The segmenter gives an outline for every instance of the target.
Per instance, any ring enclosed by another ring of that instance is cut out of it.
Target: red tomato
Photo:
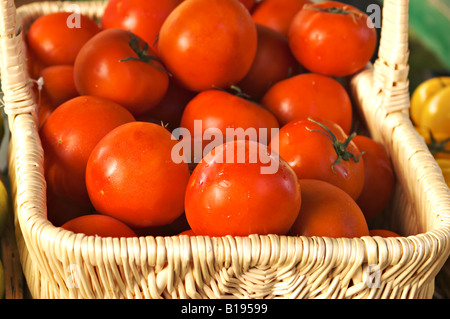
[[[326,1],[315,4],[307,5],[297,13],[292,22],[288,34],[291,50],[301,65],[312,72],[341,77],[353,74],[363,68],[371,59],[375,51],[377,39],[375,27],[366,14],[353,6],[335,1]]]
[[[294,17],[298,11],[302,9],[305,4],[309,4],[312,2],[309,0],[265,0],[258,4],[252,14],[253,20],[257,23],[264,25],[278,32],[287,38],[290,25]]]
[[[312,73],[305,73],[281,81],[277,83],[271,88],[267,92],[262,98],[261,103],[275,114],[281,126],[283,126],[292,121],[310,116],[315,116],[328,119],[340,125],[346,134],[350,134],[353,114],[351,100],[345,88],[336,80],[330,77]]]
[[[365,169],[365,182],[362,192],[358,198],[357,201],[368,221],[373,219],[380,214],[387,205],[393,194],[395,186],[396,180],[391,160],[383,146],[369,137],[358,135],[353,138],[353,141],[360,151],[363,152],[364,165]]]
[[[369,231],[367,223],[362,212],[354,200],[348,194],[338,187],[324,181],[318,180],[303,180],[299,180],[302,194],[302,205],[297,218],[291,229],[293,235],[313,237],[318,236],[334,238],[356,238],[369,235]]]
[[[271,112],[252,102],[236,95],[220,90],[207,90],[200,93],[188,103],[183,113],[180,126],[189,130],[193,143],[200,140],[202,141],[202,155],[208,152],[207,145],[211,143],[217,144],[225,142],[228,139],[234,139],[233,133],[237,133],[236,138],[249,138],[267,144],[270,142],[272,135],[272,130],[280,128],[275,117]],[[215,131],[223,135],[216,137],[221,139],[216,141]],[[240,129],[249,135],[238,135]],[[208,132],[213,133],[214,139],[208,137]],[[202,158],[194,157],[193,161],[197,162]],[[200,130],[196,129],[196,123],[201,125]],[[195,150],[190,154],[195,156]]]
[[[80,94],[97,96],[109,99],[125,107],[135,116],[145,113],[157,105],[163,98],[168,89],[169,79],[167,73],[153,51],[137,36],[127,31],[119,29],[107,29],[99,33],[87,42],[80,51],[75,62],[74,74],[76,87]]]
[[[299,179],[317,179],[326,181],[342,189],[346,192],[355,200],[358,198],[362,191],[364,184],[364,162],[358,149],[355,143],[351,140],[353,136],[348,136],[339,125],[329,120],[315,117],[315,118],[302,119],[293,121],[281,128],[278,134],[273,137],[270,145],[273,151],[278,153],[285,160],[289,163],[296,173]]]
[[[259,102],[262,97],[271,86],[278,82],[300,72],[300,67],[297,61],[291,52],[287,40],[277,32],[269,28],[262,25],[256,24],[258,37],[258,45],[255,58],[249,71],[245,77],[237,85],[244,92],[249,95],[252,100]]]
[[[83,233],[88,236],[115,237],[135,237],[137,236],[133,230],[128,226],[122,222],[118,220],[108,216],[97,214],[92,214],[90,215],[86,215],[75,218],[65,223],[61,227],[67,230],[71,231],[75,233]]]
[[[375,236],[379,236],[384,238],[395,237],[400,237],[400,235],[392,231],[385,229],[372,229],[369,231],[369,235],[373,237]]]
[[[240,140],[228,142],[217,147],[200,162],[193,172],[187,188],[185,201],[186,217],[194,233],[198,235],[211,236],[246,236],[252,234],[286,234],[297,217],[301,204],[301,193],[296,175],[286,162],[280,157],[270,151],[267,146],[253,141]],[[262,168],[267,168],[271,165],[270,171],[264,172]]]
[[[83,206],[90,206],[90,203],[85,182],[85,170],[90,153],[103,136],[114,128],[122,124],[135,121],[130,112],[123,107],[111,101],[96,97],[86,96],[79,96],[64,103],[54,110],[40,130],[40,135],[45,156],[45,176],[49,189],[59,196],[65,199]]]
[[[172,79],[171,80],[167,92],[160,103],[148,112],[136,117],[137,120],[151,122],[158,124],[162,124],[170,131],[172,131],[180,126],[180,124],[184,109],[191,99],[195,97],[196,93],[187,90]]]
[[[187,183],[190,175],[187,163],[177,163],[172,158],[172,149],[178,141],[164,128],[157,124],[142,122],[133,122],[121,126],[108,133],[97,145],[89,158],[86,171],[86,184],[91,201],[98,212],[119,219],[133,228],[155,227],[170,224],[184,212],[184,195]]]
[[[53,105],[58,106],[63,103],[69,100],[78,96],[78,92],[75,86],[74,77],[74,69],[73,65],[55,65],[47,67],[42,70],[40,75],[43,79],[43,89]]]
[[[181,84],[192,91],[201,91],[215,87],[227,88],[241,80],[249,70],[256,54],[257,42],[257,34],[255,25],[248,10],[236,0],[189,0],[182,3],[172,11],[161,27],[158,46],[161,59],[168,69]]]
[[[239,2],[241,2],[250,12],[254,6],[256,2],[256,0],[239,0]]]
[[[103,15],[101,19],[101,24],[104,29],[117,28],[132,32],[140,37],[146,42],[156,51],[157,36],[163,23],[171,11],[184,0],[110,0],[107,4]]]
[[[192,236],[196,236],[196,235],[193,231],[192,229],[187,229],[189,230],[186,230],[182,232],[179,234],[180,236],[183,235]]]
[[[45,65],[68,64],[73,64],[78,53],[83,45],[91,38],[101,30],[93,19],[77,13],[63,12],[57,12],[41,16],[34,21],[30,27],[27,36],[28,44],[36,55],[38,59],[42,61]]]

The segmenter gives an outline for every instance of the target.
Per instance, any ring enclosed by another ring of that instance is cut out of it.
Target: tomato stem
[[[339,141],[330,129],[323,124],[312,119],[308,117],[308,120],[322,127],[325,131],[321,130],[317,130],[306,127],[306,129],[312,132],[318,132],[324,134],[331,139],[332,143],[337,155],[337,159],[335,161],[332,165],[331,168],[334,174],[336,174],[334,167],[340,164],[342,160],[347,161],[353,159],[357,163],[359,162],[364,152],[361,152],[358,157],[357,157],[347,149],[352,139],[356,136],[356,132],[354,132],[343,142]]]
[[[450,150],[446,149],[446,148],[450,141],[450,137],[440,142],[437,141],[434,136],[431,130],[429,129],[428,129],[430,140],[430,141],[427,145],[428,148],[433,156],[438,155],[436,154],[441,153],[450,154]]]

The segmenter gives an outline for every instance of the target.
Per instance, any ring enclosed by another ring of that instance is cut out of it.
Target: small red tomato
[[[393,194],[395,186],[396,180],[392,163],[386,151],[382,145],[369,137],[360,135],[353,137],[353,141],[361,152],[363,152],[364,165],[365,169],[365,182],[362,192],[357,200],[358,205],[360,206],[368,221],[373,219],[380,214],[387,205]]]
[[[100,29],[94,20],[82,14],[67,12],[57,12],[40,16],[32,24],[29,29],[27,36],[28,44],[38,59],[46,65],[67,64],[73,64],[77,55],[82,47],[86,42],[100,31]]]
[[[257,23],[264,25],[278,32],[282,35],[286,37],[288,36],[289,28],[294,17],[299,10],[302,9],[305,4],[309,4],[312,2],[309,0],[264,0],[258,4],[252,14],[253,20]]]
[[[281,35],[277,32],[263,25],[256,24],[258,37],[258,45],[256,55],[249,71],[245,77],[237,85],[245,94],[249,95],[252,100],[258,102],[270,87],[282,80],[299,73],[300,67],[297,61],[291,52],[286,38]]]
[[[77,90],[82,95],[88,95],[97,96],[109,99],[125,107],[135,116],[145,113],[154,107],[162,100],[168,89],[169,78],[167,73],[153,51],[137,36],[127,31],[120,29],[107,29],[99,33],[88,41],[79,52],[74,65],[74,77]]]
[[[158,34],[163,23],[171,11],[184,0],[110,0],[107,4],[101,19],[101,24],[104,29],[117,28],[132,32],[140,37],[146,42],[156,51],[156,47]]]
[[[90,203],[85,182],[85,174],[87,162],[91,152],[98,142],[112,129],[122,124],[135,121],[130,112],[120,105],[106,99],[89,96],[79,96],[64,103],[54,110],[40,130],[40,136],[44,153],[44,160],[45,176],[49,189],[56,194],[69,201],[90,207]]]
[[[216,87],[225,89],[238,82],[244,77],[249,70],[256,53],[257,43],[257,34],[255,25],[248,10],[237,0],[190,0],[183,2],[171,12],[161,27],[158,45],[159,55],[167,68],[180,83],[188,89],[194,91],[202,91]]]
[[[90,199],[97,212],[114,217],[124,222],[134,229],[163,226],[171,223],[184,213],[184,196],[186,187],[190,174],[187,162],[176,162],[172,157],[172,150],[178,141],[174,138],[170,132],[160,125],[144,122],[134,122],[122,125],[108,133],[96,146],[89,158],[86,170],[86,183]]]
[[[111,217],[98,214],[91,214],[78,217],[68,221],[60,227],[75,233],[82,233],[88,236],[115,237],[137,237],[134,231],[128,226],[122,222],[116,219]]]
[[[349,136],[345,133],[339,125],[323,118],[306,118],[290,122],[279,130],[278,134],[273,137],[270,146],[274,152],[278,152],[281,157],[289,163],[296,173],[299,179],[317,179],[326,181],[342,189],[346,192],[355,200],[358,198],[362,191],[364,184],[364,162],[356,145],[352,140],[353,135]]]
[[[375,236],[379,236],[384,238],[395,237],[400,237],[400,235],[390,230],[384,229],[372,229],[369,231],[369,235],[373,237]]]
[[[328,119],[340,125],[346,134],[350,134],[352,124],[353,114],[351,100],[345,88],[336,80],[330,77],[312,73],[306,73],[297,75],[279,82],[269,89],[263,97],[261,103],[275,114],[281,127],[292,121],[310,116],[315,116]]]
[[[342,77],[353,74],[365,67],[372,57],[375,51],[377,39],[375,27],[367,15],[358,9],[350,5],[336,1],[324,1],[318,3],[306,5],[296,14],[291,24],[288,35],[290,47],[292,52],[302,66],[312,72],[337,77]]]
[[[293,235],[313,237],[314,236],[320,236],[334,238],[357,238],[370,235],[367,223],[361,210],[354,200],[345,192],[341,189],[327,182],[319,180],[307,180],[299,180],[302,193],[302,206],[295,222],[292,227],[291,232]]]
[[[53,65],[55,66],[50,66],[43,69],[40,74],[43,80],[43,89],[50,100],[51,103],[56,107],[65,102],[69,100],[78,96],[78,92],[75,86],[74,77],[74,69],[73,65]]]
[[[286,234],[297,217],[301,204],[301,193],[296,175],[286,162],[275,153],[270,152],[267,146],[254,141],[237,140],[225,143],[217,147],[206,156],[198,165],[193,172],[186,191],[185,203],[186,217],[191,228],[195,234],[207,236],[246,236],[252,234]]]

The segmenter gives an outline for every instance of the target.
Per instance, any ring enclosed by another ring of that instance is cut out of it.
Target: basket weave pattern
[[[34,298],[375,298],[431,298],[435,290],[435,278],[449,256],[450,248],[450,192],[435,161],[422,140],[413,128],[408,116],[409,99],[408,86],[408,0],[384,0],[383,25],[378,61],[352,78],[350,84],[351,91],[373,138],[384,145],[392,159],[398,182],[394,197],[383,217],[383,225],[409,236],[396,238],[367,237],[352,239],[340,238],[275,236],[223,237],[218,238],[177,236],[167,237],[105,238],[75,234],[53,226],[46,218],[46,184],[43,173],[43,152],[37,131],[36,104],[32,97],[24,54],[23,34],[35,18],[46,13],[64,10],[75,3],[67,2],[36,2],[16,9],[13,1],[1,0],[0,26],[1,74],[4,108],[8,116],[11,138],[9,152],[9,174],[14,203],[16,234],[21,262],[30,292]],[[77,2],[80,13],[93,17],[100,17],[106,3],[102,1]]]

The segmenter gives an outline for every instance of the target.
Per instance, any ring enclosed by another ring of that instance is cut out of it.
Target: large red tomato
[[[73,64],[78,53],[82,46],[91,38],[101,30],[93,19],[77,13],[63,12],[57,12],[44,15],[35,20],[30,27],[27,36],[27,44],[31,47],[33,54],[46,65],[67,64]]]
[[[313,117],[296,120],[289,123],[280,129],[279,133],[273,137],[270,145],[273,151],[278,152],[283,159],[287,161],[296,173],[299,179],[317,179],[326,181],[342,189],[346,192],[355,200],[358,198],[362,191],[364,184],[364,163],[359,150],[352,140],[353,136],[348,136],[339,125],[329,120],[322,118]]]
[[[90,203],[85,182],[85,174],[87,162],[91,152],[98,142],[112,129],[122,124],[134,121],[134,118],[128,110],[118,104],[102,98],[87,96],[79,96],[64,103],[54,110],[40,130],[40,135],[44,152],[45,174],[48,187],[55,194],[65,199],[90,208]]]
[[[120,29],[107,29],[99,33],[87,42],[80,51],[75,62],[74,73],[76,88],[81,95],[88,95],[97,96],[109,99],[125,107],[135,116],[145,113],[157,105],[163,98],[168,88],[169,82],[168,72],[164,70],[155,53],[137,36],[127,31]]]
[[[312,73],[305,73],[280,81],[268,90],[261,100],[261,104],[271,110],[276,116],[282,126],[294,120],[308,117],[309,116],[317,116],[322,118],[326,118],[340,125],[347,135],[349,134],[352,126],[352,106],[350,97],[344,87],[336,80],[330,77]]]
[[[172,150],[177,142],[170,132],[160,125],[136,121],[136,122],[124,124],[108,133],[97,145],[89,158],[86,171],[86,183],[90,199],[97,212],[114,217],[124,222],[133,228],[140,228],[155,227],[170,224],[184,213],[184,195],[190,174],[187,162],[176,162],[172,156]]]
[[[171,11],[184,0],[110,0],[107,4],[103,15],[101,19],[101,24],[104,29],[117,28],[133,32],[139,36],[151,46],[156,51],[157,38],[161,27],[163,23]]]
[[[278,32],[286,37],[288,36],[289,28],[292,21],[298,11],[303,8],[304,5],[312,2],[309,0],[264,0],[257,5],[252,14],[253,20],[257,23],[264,25]]]
[[[255,58],[249,71],[245,77],[236,85],[254,101],[259,102],[262,97],[271,86],[278,82],[296,74],[300,72],[300,67],[297,61],[291,52],[287,40],[277,32],[263,25],[256,24],[258,37],[258,45]]]
[[[363,153],[365,172],[365,183],[362,192],[358,198],[357,201],[368,221],[373,219],[380,214],[387,205],[393,194],[396,180],[392,163],[386,151],[382,145],[369,137],[360,135],[353,137],[353,141],[361,152]]]
[[[301,205],[301,192],[296,175],[286,162],[276,154],[271,152],[267,146],[253,141],[240,140],[228,142],[217,147],[200,162],[193,172],[188,185],[185,198],[186,218],[193,232],[198,235],[215,236],[246,236],[252,234],[273,234],[286,235],[297,216]],[[261,168],[269,168],[270,171],[264,172]]]
[[[292,22],[288,34],[291,50],[301,64],[310,71],[327,75],[341,77],[353,74],[361,69],[369,62],[373,55],[376,47],[377,37],[375,26],[365,13],[354,7],[337,1],[325,1],[314,4],[306,5],[297,13]]]
[[[249,70],[255,56],[257,47],[257,34],[255,25],[248,10],[237,0],[189,0],[182,3],[172,11],[161,27],[158,45],[159,55],[170,72],[187,88],[193,91],[200,91],[216,87],[227,88],[241,80]]]
[[[302,193],[302,206],[295,222],[292,227],[291,231],[293,235],[308,236],[321,236],[333,238],[356,238],[364,236],[369,236],[369,231],[367,222],[361,210],[354,200],[345,191],[325,181],[310,179],[299,180]]]

